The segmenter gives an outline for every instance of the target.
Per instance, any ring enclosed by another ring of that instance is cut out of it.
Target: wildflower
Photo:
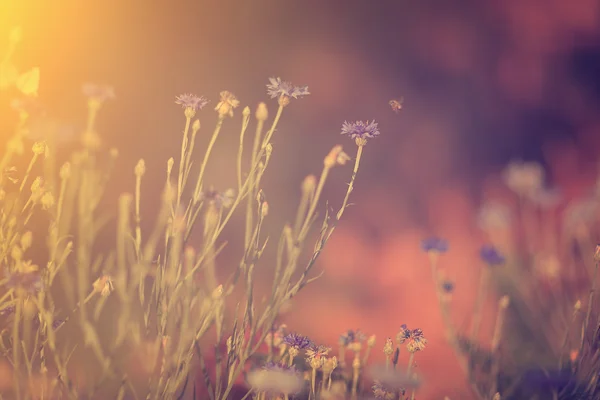
[[[478,213],[477,220],[479,227],[485,231],[499,229],[504,229],[510,225],[512,215],[510,209],[506,205],[494,202],[490,202],[482,206]]]
[[[331,349],[327,346],[311,344],[306,351],[307,357],[311,359],[314,358],[320,358],[324,357],[328,354]]]
[[[383,350],[384,354],[388,357],[391,357],[394,351],[393,343],[391,338],[389,336],[386,340]]]
[[[426,338],[424,337],[421,329],[418,328],[411,331],[408,337],[406,346],[408,351],[412,353],[423,350],[427,342]]]
[[[209,101],[203,96],[198,96],[191,94],[183,94],[176,97],[175,103],[181,105],[185,110],[185,116],[191,119],[195,114],[198,111],[208,104]]]
[[[496,266],[501,265],[505,263],[505,258],[501,254],[495,247],[488,245],[481,247],[480,256],[482,260],[490,266]]]
[[[47,155],[48,153],[48,148],[45,142],[43,141],[39,141],[41,142],[35,142],[32,147],[32,150],[35,155],[43,155],[41,154]]]
[[[107,297],[114,289],[112,278],[108,275],[104,275],[99,278],[93,283],[93,288],[96,293],[100,293],[102,297]]]
[[[443,282],[442,283],[442,289],[445,293],[450,294],[453,292],[454,288],[454,283],[450,281],[445,281]]]
[[[279,104],[282,106],[286,106],[289,102],[289,98],[292,97],[296,99],[310,94],[307,86],[298,86],[294,87],[291,83],[286,81],[282,81],[280,77],[276,78],[273,77],[269,78],[270,83],[267,86],[267,93],[273,98],[278,98]]]
[[[229,208],[233,203],[235,199],[235,194],[233,189],[228,189],[224,192],[219,192],[211,188],[211,189],[203,193],[203,199],[212,203],[219,209],[224,208]]]
[[[272,347],[278,347],[282,345],[284,338],[286,334],[287,326],[286,324],[281,324],[275,329],[267,334],[264,341],[268,345]]]
[[[257,107],[256,111],[255,116],[258,121],[266,121],[268,117],[268,110],[266,104],[262,101]]]
[[[215,109],[219,114],[222,119],[226,114],[233,118],[233,111],[239,104],[239,100],[231,92],[227,91],[220,91],[220,100]]]
[[[364,341],[366,337],[365,336],[361,331],[357,329],[356,331],[352,330],[349,330],[340,336],[339,341],[339,343],[345,346],[349,346],[351,343],[360,342]]]
[[[306,351],[306,359],[313,369],[320,368],[324,363],[327,355],[331,349],[328,347],[321,345],[316,345],[312,344]]]
[[[14,313],[15,311],[15,306],[13,305],[11,305],[0,309],[0,317],[6,316]]]
[[[53,194],[49,191],[45,191],[40,200],[41,206],[42,204],[42,209],[47,210],[48,210],[53,207],[55,203],[55,199]]]
[[[42,290],[43,288],[43,284],[41,276],[36,266],[33,265],[29,266],[29,263],[24,263],[26,270],[22,272],[6,272],[7,279],[6,286],[13,289],[19,289],[25,291],[26,293],[33,294]]]
[[[372,387],[373,394],[376,399],[390,400],[394,400],[397,396],[395,391],[383,385],[383,383],[379,381],[375,381]],[[400,395],[404,395],[404,391],[402,391]]]
[[[337,165],[343,166],[351,159],[343,150],[341,145],[335,145],[329,153],[324,160],[324,165],[329,168],[331,168]]]
[[[197,96],[193,94],[189,93],[187,94],[183,94],[176,97],[175,103],[182,106],[184,109],[190,108],[195,111],[199,111],[210,102],[203,96]]]
[[[357,145],[362,146],[366,145],[367,139],[371,139],[379,135],[378,124],[374,121],[368,122],[358,121],[351,123],[345,121],[342,126],[341,134],[350,136],[353,139],[355,139]]]
[[[519,196],[524,196],[531,197],[542,188],[544,176],[544,171],[541,165],[535,162],[531,162],[513,161],[508,164],[503,173],[503,177],[506,185]]]
[[[282,394],[286,395],[295,394],[301,391],[304,383],[300,375],[293,366],[289,367],[279,363],[269,363],[262,368],[255,370],[248,374],[248,382],[256,391],[266,393],[273,395]]]
[[[295,333],[291,333],[283,338],[283,343],[292,348],[299,350],[303,350],[307,348],[313,344],[308,337]]]
[[[82,91],[85,96],[92,102],[98,104],[102,104],[104,101],[115,98],[114,88],[110,86],[104,85],[98,85],[91,83],[87,83],[82,86]]]
[[[432,237],[422,241],[421,248],[426,252],[430,252],[443,253],[447,252],[449,247],[447,241],[443,239],[436,237]]]
[[[408,329],[406,324],[402,324],[396,338],[398,344],[403,344],[406,340],[410,338],[410,333],[412,332]]]

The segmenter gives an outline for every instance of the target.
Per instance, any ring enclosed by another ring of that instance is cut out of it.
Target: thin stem
[[[218,121],[205,153],[205,155],[201,166],[196,185],[193,196],[193,202],[196,203],[199,201],[202,188],[203,179],[208,160],[218,136],[222,126],[225,117],[219,117]]]
[[[176,204],[178,209],[179,208],[181,200],[183,188],[183,181],[185,170],[185,166],[186,152],[188,140],[188,134],[191,123],[191,117],[186,115],[186,120],[185,127],[183,133],[183,138],[181,148],[181,153],[178,174],[178,181],[177,200]]]

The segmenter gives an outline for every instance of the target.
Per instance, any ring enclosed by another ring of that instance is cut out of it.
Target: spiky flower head
[[[233,118],[233,110],[238,107],[240,102],[234,94],[228,91],[220,91],[220,100],[215,109],[218,113],[221,118],[223,118],[227,115]]]
[[[394,348],[392,339],[389,337],[387,337],[383,349],[384,354],[388,357],[390,357],[392,356],[394,352]]]
[[[280,77],[273,77],[269,78],[270,83],[267,86],[267,93],[273,98],[278,98],[279,104],[282,106],[286,106],[289,102],[290,97],[296,99],[310,94],[307,86],[298,86],[294,87],[290,82],[286,81],[282,81]]]
[[[297,333],[291,333],[283,338],[283,343],[292,348],[299,350],[303,350],[307,348],[312,345],[311,341],[308,337],[301,335]]]
[[[186,117],[191,119],[195,114],[198,111],[208,104],[209,101],[203,96],[198,96],[188,93],[177,96],[175,103],[181,105],[185,109],[185,113]]]
[[[328,353],[332,349],[326,346],[311,344],[307,349],[306,351],[307,359],[324,358]]]
[[[378,129],[378,123],[373,120],[372,122],[366,121],[358,121],[351,123],[345,121],[342,126],[341,134],[349,136],[353,139],[355,139],[357,146],[365,146],[367,139],[371,139],[379,135],[380,133]]]
[[[407,350],[412,353],[423,350],[426,346],[427,342],[426,338],[425,338],[421,329],[418,328],[410,331],[409,336],[406,344]]]
[[[421,246],[422,250],[429,253],[429,252],[444,253],[448,251],[449,246],[447,240],[442,239],[438,237],[431,237],[422,241]]]
[[[402,344],[407,340],[410,338],[410,333],[411,333],[410,329],[408,329],[406,324],[402,324],[399,331],[396,336],[396,339],[398,344]]]
[[[482,260],[490,266],[497,266],[501,265],[505,263],[505,259],[503,255],[494,247],[490,245],[486,245],[481,248],[480,252],[480,256]]]

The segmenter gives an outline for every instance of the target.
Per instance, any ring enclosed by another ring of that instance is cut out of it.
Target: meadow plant
[[[600,315],[596,293],[600,245],[593,245],[600,239],[598,227],[598,192],[593,192],[583,199],[574,201],[561,209],[563,200],[559,189],[546,187],[545,169],[538,163],[510,162],[502,174],[504,182],[517,198],[516,207],[492,201],[483,205],[478,216],[478,224],[490,243],[481,247],[480,282],[472,313],[470,331],[462,332],[451,318],[452,296],[456,283],[444,280],[444,271],[439,266],[440,256],[449,250],[448,242],[439,238],[430,238],[423,241],[422,249],[428,254],[439,303],[449,342],[453,347],[476,399],[596,399],[600,397],[600,390],[597,385],[600,373]],[[490,296],[498,298],[493,334],[486,340],[482,340],[480,332],[484,301]]]
[[[12,104],[19,121],[0,161],[0,251],[3,275],[0,285],[0,349],[3,361],[11,366],[11,386],[1,396],[18,399],[97,398],[140,399],[208,398],[218,400],[240,397],[269,398],[357,398],[366,394],[378,398],[414,398],[418,385],[413,369],[415,354],[424,349],[427,342],[421,330],[402,327],[395,346],[389,337],[383,349],[388,361],[383,369],[370,371],[367,366],[376,338],[357,331],[347,331],[340,339],[337,357],[330,354],[331,348],[315,343],[299,333],[288,333],[286,325],[280,323],[280,312],[305,286],[319,277],[312,274],[317,260],[345,212],[367,142],[380,134],[376,121],[343,122],[340,134],[352,138],[357,148],[350,182],[337,213],[327,209],[320,218],[317,211],[331,170],[345,165],[353,158],[338,144],[325,156],[320,177],[308,176],[302,184],[302,194],[294,224],[286,224],[280,233],[275,260],[262,260],[268,240],[263,228],[271,207],[261,186],[272,156],[274,139],[282,113],[294,101],[310,94],[307,86],[295,86],[278,78],[270,78],[266,93],[277,102],[277,112],[269,123],[268,106],[260,102],[254,113],[255,128],[250,149],[246,149],[245,138],[252,121],[251,109],[245,106],[238,115],[239,99],[230,91],[222,91],[215,106],[216,123],[206,149],[199,156],[196,141],[201,131],[200,114],[210,102],[206,97],[188,93],[177,96],[174,103],[182,107],[184,124],[180,153],[166,161],[166,175],[158,209],[149,211],[142,195],[147,176],[145,159],[131,165],[132,190],[119,196],[112,244],[102,243],[100,234],[111,228],[111,215],[101,208],[119,152],[113,148],[107,152],[96,123],[102,110],[116,97],[113,87],[88,83],[81,89],[87,102],[87,120],[77,148],[64,160],[57,150],[58,138],[52,134],[32,143],[29,122],[42,111],[37,98],[39,68],[21,73],[11,60],[20,38],[20,30],[13,30],[7,54],[0,65],[0,90],[20,95]],[[236,163],[237,187],[216,191],[206,179],[206,170],[220,132],[241,113]],[[220,264],[219,254],[227,248],[222,233],[236,211],[244,213],[243,247],[239,249],[239,263],[229,270]],[[273,265],[272,285],[263,303],[257,301],[256,270],[261,263]],[[404,374],[397,369],[401,344],[405,346],[410,358]],[[141,223],[144,215],[155,216],[149,229]],[[243,299],[235,301],[234,288],[242,287]],[[310,254],[306,263],[301,256],[306,250]],[[140,364],[131,369],[131,357]]]

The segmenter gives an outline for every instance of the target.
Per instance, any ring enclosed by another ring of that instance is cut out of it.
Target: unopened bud
[[[268,215],[269,207],[268,201],[267,203],[266,201],[262,203],[261,210],[261,217],[264,218]]]
[[[195,132],[199,131],[201,125],[199,119],[196,119],[193,124],[192,127],[193,132]]]
[[[145,161],[142,159],[140,159],[137,164],[134,170],[135,176],[139,178],[140,177],[142,177],[145,173],[146,168],[145,167]]]
[[[262,121],[266,121],[268,117],[268,110],[266,105],[263,101],[258,105],[255,116],[257,120]]]
[[[242,114],[244,118],[244,119],[248,118],[251,112],[249,107],[247,106],[243,109]]]

